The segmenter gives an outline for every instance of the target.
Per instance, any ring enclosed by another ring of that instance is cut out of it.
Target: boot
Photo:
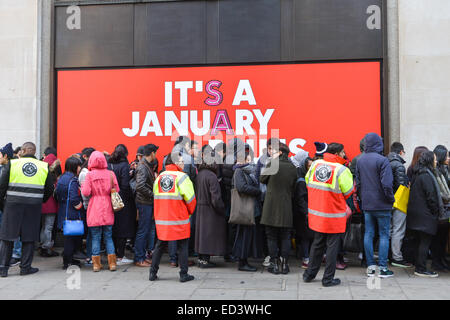
[[[268,268],[268,272],[275,274],[279,274],[280,272],[279,263],[279,259],[277,258],[271,258],[270,262],[270,266]]]
[[[108,257],[109,270],[112,271],[116,271],[117,267],[116,260],[116,255],[114,254],[109,254]]]
[[[180,282],[187,282],[193,280],[194,280],[194,276],[187,274],[188,273],[182,274],[180,271]]]
[[[7,277],[8,275],[8,271],[9,267],[0,267],[0,277]]]
[[[283,274],[288,274],[290,270],[289,271],[288,261],[287,263],[287,258],[280,257],[282,258],[280,258],[281,272]]]
[[[253,266],[249,265],[247,259],[240,259],[239,261],[239,265],[238,270],[241,271],[246,271],[253,272],[257,271],[257,268]]]
[[[101,257],[99,256],[92,256],[93,270],[95,272],[99,272],[102,268],[101,261]]]

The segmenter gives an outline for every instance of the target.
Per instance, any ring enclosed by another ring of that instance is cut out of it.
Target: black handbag
[[[364,226],[362,221],[357,222],[349,224],[345,233],[343,243],[343,251],[354,252],[358,253],[360,252],[364,252]]]

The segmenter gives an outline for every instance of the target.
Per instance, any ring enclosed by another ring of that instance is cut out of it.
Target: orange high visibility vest
[[[334,161],[336,156],[329,154],[325,154],[324,160],[318,160],[314,162],[305,177],[308,191],[308,221],[310,229],[323,233],[344,233],[346,229],[346,211],[347,207],[346,200],[354,191],[353,178],[350,170],[346,167]]]
[[[154,197],[154,212],[155,222],[158,239],[165,241],[169,241],[186,239],[190,237],[190,223],[189,218],[195,210],[196,200],[193,185],[187,174],[182,172],[173,170],[173,165],[168,165],[169,170],[163,172],[156,180],[153,187]]]

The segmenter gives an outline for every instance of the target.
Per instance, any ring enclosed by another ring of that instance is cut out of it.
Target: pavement
[[[300,269],[300,261],[292,258],[290,262],[290,273],[286,275],[272,275],[261,264],[262,260],[250,260],[251,264],[258,266],[258,271],[253,273],[237,271],[237,263],[225,263],[221,257],[212,257],[211,261],[216,262],[218,267],[210,269],[201,269],[195,266],[189,269],[189,273],[195,276],[195,280],[185,283],[179,283],[179,268],[170,268],[167,253],[162,259],[158,275],[159,279],[153,282],[148,281],[149,269],[131,265],[119,266],[116,272],[107,271],[106,257],[103,257],[104,267],[101,272],[93,273],[92,267],[84,266],[72,273],[62,270],[62,257],[43,258],[36,255],[32,266],[40,268],[38,273],[26,276],[19,276],[19,266],[11,267],[7,278],[0,278],[0,299],[53,300],[89,300],[94,299],[107,300],[111,299],[126,300],[300,300],[363,300],[367,299],[384,300],[399,300],[420,299],[429,300],[450,299],[450,273],[441,273],[438,278],[423,278],[414,276],[414,268],[407,269],[391,267],[396,276],[386,279],[365,277],[365,269],[360,267],[360,262],[355,255],[349,255],[349,267],[343,271],[337,270],[336,275],[343,282],[339,286],[328,288],[323,287],[320,280],[323,273],[323,266],[315,281],[306,284],[301,279],[304,269]]]

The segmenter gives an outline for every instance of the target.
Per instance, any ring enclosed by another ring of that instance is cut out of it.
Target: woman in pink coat
[[[111,201],[111,196],[112,184],[118,193],[119,187],[115,175],[112,171],[107,170],[107,162],[104,154],[98,151],[94,151],[89,159],[88,166],[89,171],[87,174],[81,189],[82,194],[86,197],[90,196],[89,204],[87,212],[87,224],[92,236],[92,259],[94,272],[100,271],[101,267],[100,253],[101,247],[101,240],[102,232],[106,246],[108,257],[109,270],[116,271],[116,258],[114,245],[112,237],[112,227],[114,223],[114,214]]]

